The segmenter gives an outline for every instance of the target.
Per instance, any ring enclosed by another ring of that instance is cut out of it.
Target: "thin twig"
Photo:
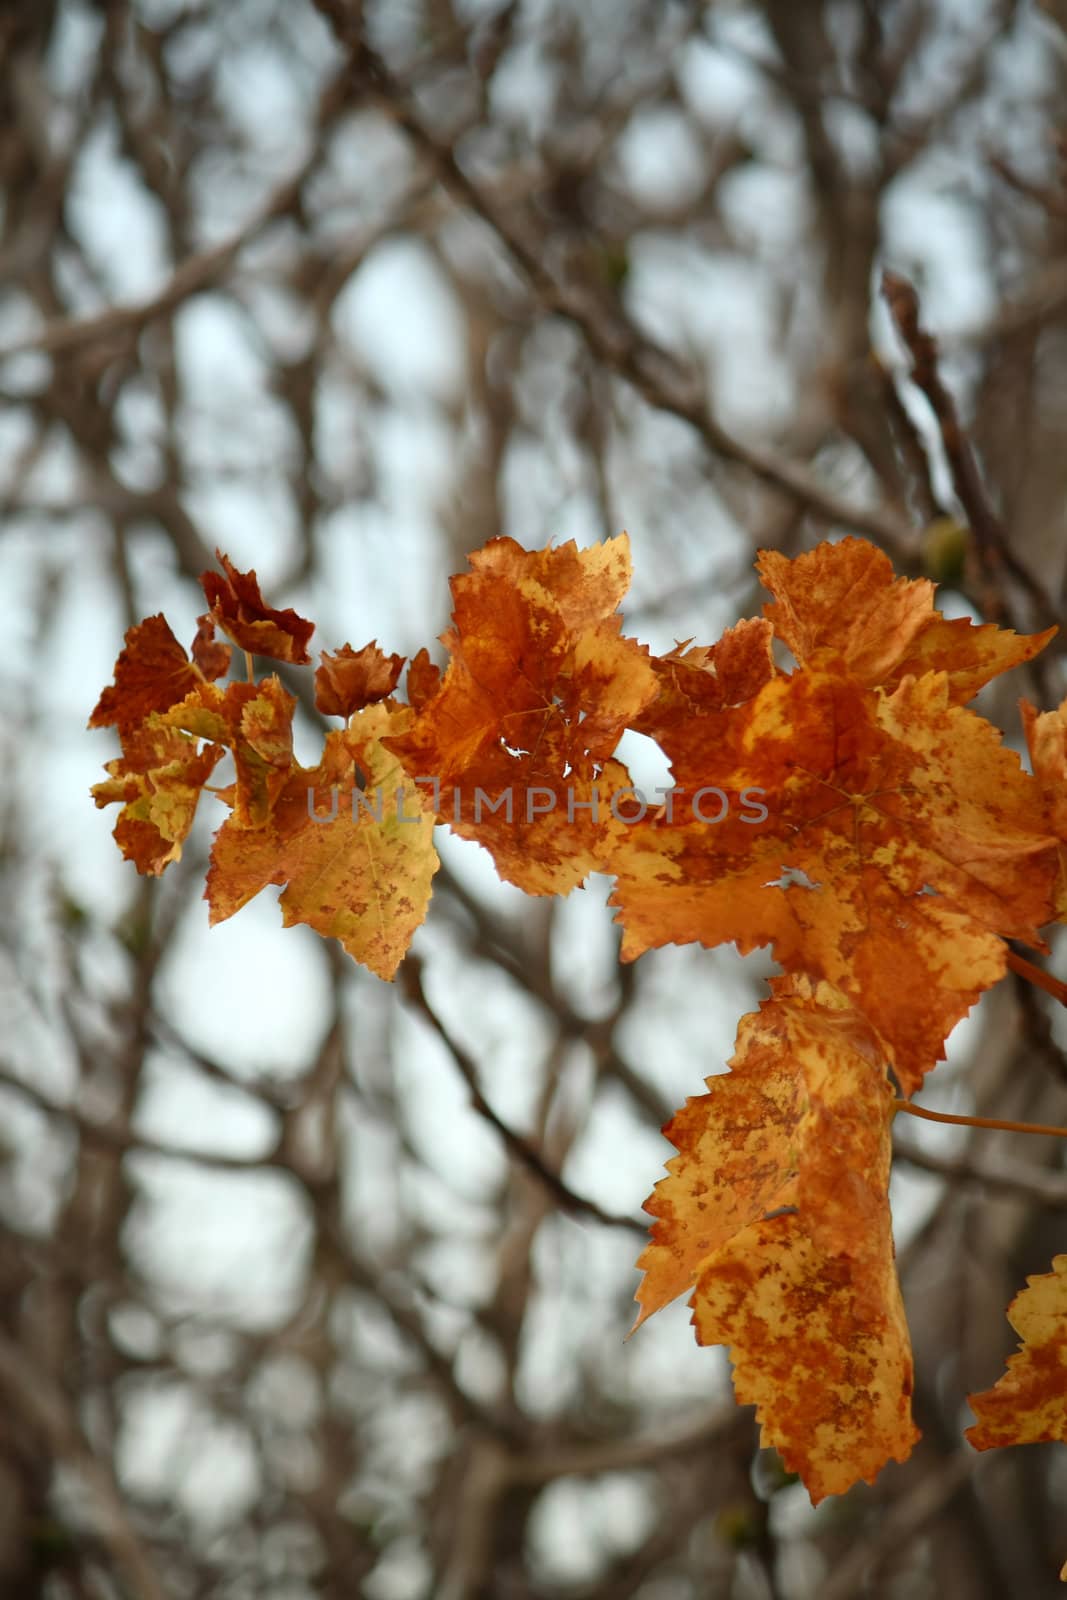
[[[1042,990],[1063,1005],[1067,1005],[1067,984],[1023,957],[1009,946],[1007,952],[1007,966],[1018,976]]]
[[[38,1089],[8,1070],[0,1067],[0,1089],[16,1093],[46,1115],[71,1123],[78,1136],[88,1144],[122,1153],[156,1156],[176,1161],[187,1161],[214,1170],[234,1172],[255,1172],[274,1166],[284,1166],[279,1154],[277,1140],[273,1148],[258,1156],[243,1156],[170,1146],[148,1136],[140,1135],[118,1121],[103,1122],[90,1119],[72,1107],[55,1102]]]
[[[888,513],[843,499],[819,482],[807,467],[730,435],[711,414],[702,381],[635,329],[618,309],[583,285],[562,284],[546,264],[542,250],[483,187],[470,178],[458,162],[452,143],[430,131],[404,88],[364,38],[357,14],[348,10],[342,0],[313,0],[347,55],[353,89],[364,98],[374,97],[408,136],[455,199],[486,223],[505,247],[545,310],[571,322],[582,334],[591,352],[611,371],[629,383],[652,408],[672,414],[690,425],[713,453],[748,469],[752,474],[832,524],[869,534],[900,558],[906,558],[915,541],[911,530]]]
[[[903,276],[887,271],[882,276],[882,293],[897,331],[910,356],[910,378],[927,398],[934,414],[957,497],[967,517],[985,576],[991,580],[984,607],[991,616],[1004,615],[1006,605],[992,584],[1003,572],[1009,573],[1023,589],[1046,626],[1057,621],[1057,611],[1045,589],[1014,554],[1006,530],[987,493],[972,446],[962,426],[955,402],[939,372],[937,340],[921,326],[919,297],[913,285]]]
[[[168,1600],[163,1584],[144,1545],[131,1524],[122,1501],[120,1489],[109,1466],[91,1451],[69,1401],[39,1364],[35,1364],[19,1346],[0,1333],[0,1383],[8,1396],[5,1410],[18,1409],[45,1440],[55,1465],[73,1468],[91,1493],[97,1512],[96,1533],[136,1600]]]
[[[399,974],[409,1000],[416,1006],[448,1048],[469,1091],[473,1107],[500,1135],[510,1153],[547,1188],[562,1209],[574,1215],[585,1215],[607,1226],[624,1228],[639,1235],[643,1242],[647,1242],[647,1229],[636,1219],[607,1211],[592,1200],[573,1191],[558,1174],[549,1168],[538,1151],[525,1139],[503,1121],[488,1103],[479,1085],[476,1066],[469,1054],[453,1036],[426,996],[422,980],[422,962],[409,952]]]
[[[708,1447],[716,1437],[738,1423],[738,1409],[732,1398],[720,1405],[702,1412],[678,1429],[657,1428],[654,1432],[577,1444],[566,1444],[514,1458],[508,1463],[507,1472],[513,1482],[529,1485],[543,1484],[561,1476],[586,1476],[647,1466],[672,1455],[684,1454]]]
[[[299,209],[304,186],[323,161],[326,146],[322,134],[346,109],[346,83],[344,73],[333,76],[320,93],[316,121],[317,133],[299,167],[272,192],[263,206],[225,239],[184,259],[156,295],[129,305],[110,307],[89,316],[60,318],[0,350],[0,360],[28,351],[55,354],[109,338],[133,336],[151,321],[170,314],[189,297],[210,287],[227,272],[240,252],[271,223]]]
[[[926,1120],[953,1125],[984,1129],[1067,1138],[1067,1128],[958,1114],[940,1113],[898,1098],[892,1101],[893,1110]]]
[[[51,355],[69,351],[90,343],[135,336],[152,320],[171,313],[190,297],[210,287],[228,270],[239,252],[272,222],[294,206],[311,163],[307,162],[272,194],[266,205],[221,242],[202,250],[182,261],[159,291],[151,297],[125,305],[112,306],[90,316],[58,319],[0,349],[0,361],[31,351]]]

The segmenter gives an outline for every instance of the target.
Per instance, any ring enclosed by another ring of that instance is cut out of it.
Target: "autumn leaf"
[[[635,729],[662,742],[664,747],[684,745],[694,719],[746,703],[777,674],[772,653],[772,628],[764,619],[746,619],[726,631],[721,640],[712,647],[695,646],[689,640],[664,656],[651,658],[651,665],[658,680],[658,693],[633,722]]]
[[[860,1477],[872,1478],[888,1458],[905,1459],[917,1434],[910,1420],[911,1357],[895,1273],[888,1198],[892,1095],[871,1029],[831,986],[783,978],[758,1013],[743,1017],[729,1072],[708,1079],[708,1094],[690,1100],[664,1131],[679,1150],[645,1208],[655,1217],[650,1242],[638,1265],[644,1268],[638,1323],[694,1283],[693,1319],[700,1342],[731,1345],[738,1399],[758,1406],[765,1435],[817,1499],[845,1490]]]
[[[421,711],[439,690],[442,675],[440,670],[431,660],[427,649],[421,648],[409,663],[406,681],[406,693],[408,702],[415,711]]]
[[[159,875],[171,862],[180,859],[182,843],[190,831],[201,791],[224,752],[221,747],[209,744],[201,751],[196,740],[165,725],[157,712],[140,727],[125,734],[123,755],[105,764],[111,778],[94,785],[91,791],[98,809],[118,801],[123,807],[113,832],[124,857],[134,863],[142,874]]]
[[[1040,944],[1039,927],[1050,918],[1055,853],[1039,788],[985,720],[951,702],[948,678],[940,673],[905,679],[893,694],[868,688],[849,675],[843,658],[823,658],[820,665],[772,677],[748,702],[665,723],[658,732],[678,785],[670,805],[612,842],[607,868],[615,874],[625,960],[667,942],[736,943],[741,953],[768,944],[785,969],[834,983],[877,1028],[903,1088],[910,1093],[939,1058],[949,1030],[1005,971],[1004,936]],[[765,820],[747,821],[741,798],[757,793],[769,811]]]
[[[321,652],[321,664],[315,675],[317,708],[325,715],[335,715],[348,718],[352,713],[393,694],[406,658],[395,654],[386,656],[373,641],[357,652],[347,643],[334,653]]]
[[[226,556],[217,550],[215,556],[224,570],[223,575],[210,571],[203,573],[200,580],[214,621],[241,650],[295,664],[307,664],[310,660],[306,647],[315,626],[291,609],[276,610],[267,606],[261,596],[255,570],[241,573]]]
[[[233,754],[236,778],[233,825],[252,828],[264,825],[293,770],[292,718],[296,702],[275,675],[255,683],[234,682],[221,689],[205,682],[163,715],[167,725],[230,748]]]
[[[1034,1442],[1067,1441],[1067,1253],[1054,1257],[1051,1273],[1027,1277],[1027,1286],[1014,1297],[1008,1311],[1008,1319],[1022,1341],[1018,1352],[1008,1358],[1006,1371],[993,1388],[967,1398],[978,1420],[964,1435],[977,1450]]]
[[[661,1180],[644,1208],[654,1217],[649,1243],[637,1264],[645,1276],[636,1296],[641,1308],[635,1327],[693,1285],[704,1264],[720,1246],[778,1202],[796,1175],[797,1150],[793,1139],[803,1112],[805,1090],[802,1072],[788,1051],[789,1010],[785,1005],[766,1005],[741,1019],[730,1071],[707,1078],[708,1093],[690,1098],[662,1130],[679,1153],[667,1163],[669,1176]]]
[[[198,617],[198,627],[191,649],[193,659],[205,680],[214,681],[225,675],[229,667],[232,654],[231,647],[215,640],[215,626],[213,616],[209,612]]]
[[[162,614],[156,614],[126,631],[124,647],[116,663],[114,684],[103,691],[89,719],[88,726],[94,728],[116,725],[121,736],[138,727],[152,712],[163,711],[182,699],[202,681],[200,672],[190,661]]]
[[[1020,709],[1033,771],[1045,799],[1049,830],[1057,840],[1057,878],[1054,896],[1054,908],[1057,921],[1067,921],[1067,699],[1053,711],[1040,713],[1025,700],[1020,702]]]
[[[889,1459],[905,1461],[919,1435],[909,1415],[913,1370],[907,1329],[891,1254],[857,1260],[830,1252],[807,1232],[798,1213],[786,1213],[753,1222],[722,1247],[704,1268],[693,1297],[693,1320],[699,1343],[729,1345],[737,1402],[756,1405],[764,1444],[777,1448],[787,1469],[798,1473],[815,1504],[830,1494],[843,1494],[861,1479],[871,1483]]]
[[[212,925],[228,918],[269,884],[287,885],[280,899],[285,927],[304,922],[324,936],[338,939],[349,954],[383,978],[391,978],[425,915],[438,862],[433,843],[433,813],[425,790],[414,784],[382,742],[385,736],[402,734],[413,714],[409,709],[383,703],[358,712],[344,729],[327,733],[322,759],[315,769],[294,766],[263,827],[242,829],[232,817],[219,830],[213,847],[206,891]],[[365,788],[358,787],[357,771],[365,778]]]
[[[801,665],[814,661],[825,650],[843,656],[849,672],[865,685],[894,688],[907,676],[944,671],[948,674],[950,702],[958,705],[969,701],[987,681],[1039,654],[1057,630],[1024,637],[991,624],[976,626],[967,619],[947,620],[933,607],[934,583],[895,577],[888,556],[865,540],[850,538],[822,545],[791,560],[776,551],[761,551],[757,563],[762,580],[776,598],[763,612]]]
[[[441,815],[456,832],[489,848],[501,875],[531,893],[565,893],[596,867],[611,820],[609,795],[630,783],[625,767],[610,760],[621,735],[658,691],[646,649],[623,637],[617,608],[630,576],[628,540],[624,536],[579,552],[574,544],[528,553],[510,539],[495,539],[470,558],[472,573],[453,579],[453,625],[442,637],[451,659],[437,689],[422,699],[410,732],[388,742],[411,776],[436,780],[435,799]],[[603,817],[593,786],[601,779]],[[474,815],[479,790],[484,797],[480,814]]]

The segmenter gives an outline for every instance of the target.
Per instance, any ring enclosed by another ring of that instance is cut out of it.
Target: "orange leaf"
[[[433,844],[433,814],[425,791],[414,785],[382,743],[384,735],[401,733],[413,715],[409,709],[381,704],[356,713],[346,729],[329,732],[318,768],[294,766],[264,826],[247,830],[229,819],[216,835],[206,890],[213,925],[231,916],[268,884],[288,884],[280,899],[285,926],[304,922],[324,936],[338,939],[350,954],[384,979],[392,977],[427,909],[431,880],[438,864]],[[365,791],[356,786],[356,766],[366,778]]]
[[[620,635],[621,620],[615,611],[629,581],[629,546],[625,535],[579,552],[572,542],[556,549],[527,552],[510,539],[495,539],[469,558],[473,573],[453,579],[453,627],[442,636],[451,658],[436,690],[423,697],[428,668],[419,663],[418,713],[409,732],[388,742],[413,778],[437,779],[442,820],[489,849],[502,876],[532,893],[563,893],[576,886],[599,862],[604,832],[589,810],[595,781],[604,773],[605,812],[609,792],[628,783],[626,769],[610,760],[621,733],[656,695],[656,678],[644,648]],[[485,796],[481,817],[474,817],[479,789]],[[551,796],[552,815],[537,813]],[[503,809],[510,793],[512,822]]]
[[[94,785],[91,791],[98,808],[117,801],[124,804],[113,834],[125,858],[134,862],[139,872],[158,876],[170,863],[181,857],[181,847],[190,830],[201,790],[224,751],[211,743],[199,752],[196,740],[165,725],[158,714],[153,715],[140,727],[126,734],[122,756],[105,764],[112,778]]]
[[[893,695],[864,687],[848,674],[842,658],[822,658],[820,665],[773,678],[745,705],[698,714],[660,734],[679,786],[670,808],[632,827],[612,847],[606,868],[617,875],[614,903],[624,924],[623,957],[630,960],[651,946],[694,939],[710,946],[733,939],[743,953],[769,943],[783,967],[834,983],[875,1024],[906,1093],[938,1059],[951,1027],[1004,971],[1003,935],[1039,944],[1038,927],[1050,918],[1055,855],[1040,790],[988,722],[951,702],[945,674],[905,679]],[[739,800],[755,790],[770,814],[750,823]],[[694,805],[700,789],[727,797],[728,808],[718,798]]]
[[[910,1419],[911,1357],[893,1261],[888,1191],[892,1094],[870,1028],[830,986],[783,978],[758,1013],[743,1017],[730,1072],[708,1079],[708,1094],[688,1102],[665,1129],[679,1151],[646,1207],[656,1218],[644,1256],[640,1321],[696,1281],[692,1303],[699,1342],[731,1344],[738,1399],[758,1405],[766,1441],[779,1447],[789,1469],[799,1471],[815,1501],[874,1475],[888,1458],[904,1459],[917,1435]]]
[[[844,656],[849,672],[866,685],[894,688],[905,676],[947,671],[951,703],[964,704],[995,676],[1036,656],[1054,635],[1055,627],[1039,635],[1020,636],[991,624],[975,626],[967,619],[948,621],[933,606],[934,585],[928,580],[895,578],[888,556],[864,540],[850,538],[834,543],[827,542],[791,560],[776,551],[761,551],[757,564],[763,583],[777,598],[763,612],[799,662],[805,665],[826,649]]]
[[[386,656],[373,641],[358,652],[346,644],[333,654],[321,652],[322,665],[315,671],[316,706],[322,713],[347,718],[354,712],[388,697],[396,686],[405,658],[395,654]]]
[[[150,713],[165,710],[191,692],[201,681],[201,676],[174,635],[162,614],[156,614],[126,631],[125,645],[116,662],[114,685],[104,690],[89,719],[89,728],[117,725],[121,736],[139,726]]]
[[[308,664],[310,660],[306,647],[315,626],[291,609],[277,610],[267,607],[261,596],[255,570],[243,573],[236,569],[227,556],[216,550],[216,557],[224,570],[224,576],[211,571],[204,572],[200,580],[214,620],[239,648],[252,653],[296,664]]]
[[[966,1430],[965,1436],[977,1450],[1032,1442],[1067,1441],[1067,1253],[1054,1257],[1051,1273],[1028,1277],[1027,1286],[1014,1297],[1008,1311],[1009,1321],[1022,1340],[1018,1353],[1008,1358],[1006,1371],[992,1388],[967,1399],[979,1421]]]
[[[296,702],[275,675],[256,683],[234,682],[221,689],[206,682],[163,715],[166,724],[232,749],[236,778],[234,825],[252,828],[263,826],[290,776],[293,767],[292,718]]]
[[[216,641],[214,620],[210,612],[198,617],[198,629],[191,648],[192,657],[206,681],[214,681],[225,675],[229,667],[232,655],[231,646]]]

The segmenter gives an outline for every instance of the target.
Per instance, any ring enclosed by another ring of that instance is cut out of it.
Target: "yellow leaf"
[[[216,835],[207,884],[212,924],[227,919],[269,884],[287,884],[280,900],[285,926],[304,922],[324,936],[338,939],[352,956],[383,978],[392,978],[426,912],[438,860],[433,843],[434,816],[425,790],[414,784],[382,743],[384,735],[402,732],[411,710],[382,702],[353,715],[346,729],[328,733],[321,763],[314,770],[295,766],[263,827],[243,828],[231,817]],[[366,780],[365,790],[356,783],[356,764]]]

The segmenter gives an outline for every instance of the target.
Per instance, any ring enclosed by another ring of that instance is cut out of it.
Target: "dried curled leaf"
[[[125,636],[125,645],[116,662],[114,684],[103,691],[89,719],[89,728],[117,726],[121,736],[137,728],[151,713],[165,710],[194,690],[201,681],[201,676],[174,635],[162,614],[157,614],[129,629]]]
[[[431,661],[428,651],[424,648],[419,650],[409,663],[406,684],[407,701],[415,711],[421,711],[439,689],[442,675],[440,669]]]
[[[200,579],[214,621],[239,648],[248,652],[296,664],[307,664],[310,660],[306,647],[315,626],[291,609],[278,610],[268,607],[262,599],[255,570],[242,574],[221,551],[216,551],[216,557],[223,569],[223,575],[207,570]]]
[[[205,680],[212,682],[225,675],[229,668],[232,655],[231,646],[216,641],[214,619],[209,611],[198,618],[198,627],[191,649],[192,657]]]
[[[397,683],[406,658],[397,654],[385,655],[374,641],[357,651],[346,643],[335,653],[321,652],[321,665],[315,673],[316,706],[323,714],[348,717],[365,706],[379,701],[391,695]]]
[[[91,792],[98,808],[119,801],[123,807],[113,832],[124,857],[134,862],[141,874],[159,875],[171,862],[180,859],[182,844],[190,831],[202,788],[224,750],[210,743],[200,751],[196,740],[165,725],[157,712],[140,727],[126,734],[122,756],[106,764],[111,779],[94,785]]]
[[[232,749],[235,767],[234,824],[240,827],[261,827],[266,821],[293,771],[292,719],[296,702],[275,675],[256,683],[231,683],[223,690],[205,683],[163,715],[168,725]]]

